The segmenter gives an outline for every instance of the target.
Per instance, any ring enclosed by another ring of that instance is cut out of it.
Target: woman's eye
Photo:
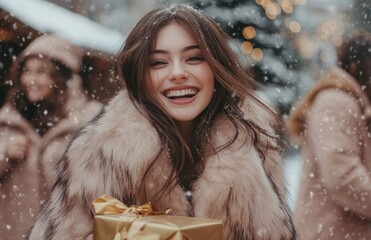
[[[192,56],[187,59],[188,63],[189,62],[197,63],[202,61],[205,59],[203,57],[199,56],[195,55],[197,56]]]
[[[160,67],[166,64],[166,62],[158,60],[156,61],[151,62],[150,66],[154,68],[159,67]]]

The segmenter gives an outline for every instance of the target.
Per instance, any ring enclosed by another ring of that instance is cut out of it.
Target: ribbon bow
[[[154,210],[155,208],[150,202],[139,206],[133,205],[129,207],[117,199],[109,195],[105,194],[98,198],[93,201],[93,205],[96,215],[118,214],[127,215],[141,216],[158,215],[167,214],[171,211],[168,209],[164,212],[159,212]],[[131,223],[120,231],[116,232],[115,236],[113,240],[160,240],[160,235],[155,233],[144,233],[140,231],[145,225],[147,223],[136,224],[135,228]],[[134,221],[135,219],[131,220]]]
[[[155,211],[155,207],[153,206],[151,202],[141,205],[133,205],[129,207],[117,199],[109,195],[105,194],[98,198],[93,201],[93,205],[95,212],[98,215],[115,214],[132,214],[144,216],[153,215],[159,215],[168,214],[172,210],[168,209],[164,212],[161,212]]]

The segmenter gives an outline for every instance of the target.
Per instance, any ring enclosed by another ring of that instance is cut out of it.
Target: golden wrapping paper
[[[207,239],[222,240],[222,221],[211,219],[178,216],[164,215],[160,215],[160,213],[153,211],[151,203],[140,206],[134,206],[128,207],[116,199],[108,195],[104,195],[93,203],[96,211],[93,228],[93,239],[96,240],[203,240]]]

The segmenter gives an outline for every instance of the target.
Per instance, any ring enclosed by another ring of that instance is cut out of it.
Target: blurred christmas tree
[[[301,62],[293,44],[293,34],[300,31],[300,24],[289,17],[299,0],[206,0],[189,0],[187,2],[203,10],[205,14],[211,17],[236,41],[238,48],[236,52],[247,61],[258,81],[264,84],[264,88],[263,95],[272,103],[284,114],[288,113],[293,103],[301,93],[299,85],[303,74],[301,74]],[[172,2],[186,2],[177,0]]]
[[[351,17],[353,28],[361,28],[369,32],[371,32],[371,4],[370,0],[354,0],[354,7],[352,8],[352,12]]]

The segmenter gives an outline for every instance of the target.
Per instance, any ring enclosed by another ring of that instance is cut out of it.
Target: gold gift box
[[[107,215],[95,215],[93,231],[94,240],[114,240],[118,235],[122,237],[117,239],[147,239],[170,240],[203,240],[207,239],[222,240],[222,222],[217,220],[167,215],[147,216],[126,216],[118,214],[111,214]],[[129,231],[134,229],[133,234]]]
[[[93,233],[93,239],[96,240],[203,240],[207,239],[218,240],[222,240],[222,221],[211,219],[190,217],[166,215],[161,215],[155,212],[156,215],[141,215],[134,211],[125,211],[117,212],[116,209],[112,210],[112,204],[107,211],[101,212],[96,210],[96,214],[94,218]],[[108,196],[111,200],[114,198]],[[103,208],[107,209],[107,205]]]

